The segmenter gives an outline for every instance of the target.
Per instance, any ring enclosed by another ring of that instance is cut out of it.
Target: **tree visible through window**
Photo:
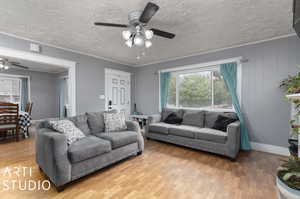
[[[21,82],[19,78],[12,78],[0,77],[0,101],[15,103],[20,103],[21,98],[21,94],[20,87]]]
[[[171,77],[168,92],[168,101],[167,106],[172,107],[197,108],[217,108],[230,109],[232,108],[232,104],[230,95],[226,87],[224,80],[219,71],[217,67],[211,67],[213,69],[205,71],[183,72],[179,72],[171,73]]]

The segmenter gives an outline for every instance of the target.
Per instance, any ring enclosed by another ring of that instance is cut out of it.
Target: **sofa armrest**
[[[138,136],[138,144],[140,152],[143,152],[144,150],[144,142],[143,135],[142,135],[140,127],[138,122],[134,121],[126,121],[127,129],[128,130],[137,132]]]
[[[65,184],[71,180],[71,164],[68,158],[68,148],[66,136],[47,128],[42,128],[37,130],[36,145],[36,160],[39,166],[43,171],[57,187]]]
[[[236,121],[228,125],[227,128],[228,139],[227,142],[229,153],[231,157],[232,158],[236,158],[237,155],[240,149],[240,121]]]
[[[148,118],[148,122],[149,124],[154,123],[160,122],[161,119],[161,115],[159,114],[155,114],[157,115],[150,115]]]
[[[146,123],[145,132],[145,133],[146,138],[149,131],[149,125],[153,123],[157,123],[161,121],[161,115],[159,114],[154,114],[156,115],[152,115],[148,116],[148,122]]]

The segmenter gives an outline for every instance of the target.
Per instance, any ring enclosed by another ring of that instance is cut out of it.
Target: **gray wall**
[[[104,68],[110,68],[117,69],[133,73],[134,72],[134,68],[100,59],[59,49],[47,46],[42,45],[42,52],[41,54],[54,57],[70,60],[77,62],[76,71],[76,84],[77,106],[77,112],[78,114],[90,111],[95,111],[104,110],[105,105],[103,100],[98,99],[99,94],[104,94],[105,92],[104,83],[105,85],[104,74]],[[30,42],[25,40],[19,39],[12,37],[6,35],[0,34],[0,46],[19,50],[28,51]],[[132,90],[132,96],[134,96],[134,90]],[[133,84],[131,88],[134,88]]]
[[[158,112],[158,76],[154,73],[160,69],[219,60],[242,56],[242,57],[250,60],[242,65],[242,108],[245,115],[250,132],[251,141],[280,146],[287,146],[287,142],[289,131],[290,105],[285,99],[282,90],[278,88],[280,81],[290,75],[294,75],[299,72],[300,58],[300,39],[296,37],[287,38],[226,50],[219,52],[202,55],[141,67],[136,70],[136,98],[138,110],[144,113],[154,113]]]
[[[23,70],[10,69],[7,71],[0,71],[1,74],[7,73],[5,74],[21,75],[30,76],[30,83],[31,101],[34,103],[32,111],[32,118],[35,119],[58,117],[59,99],[57,93],[57,75],[55,74],[48,73]]]

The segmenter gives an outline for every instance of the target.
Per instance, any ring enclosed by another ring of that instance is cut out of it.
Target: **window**
[[[1,77],[0,78],[0,101],[15,103],[17,103],[19,104],[21,100],[21,81],[19,78]]]
[[[172,72],[171,73],[170,81],[168,90],[167,103],[167,107],[184,108],[197,108],[232,109],[231,97],[228,91],[223,78],[220,73],[218,65],[204,69],[192,70],[188,71]]]

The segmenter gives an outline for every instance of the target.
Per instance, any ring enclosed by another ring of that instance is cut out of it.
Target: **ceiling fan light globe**
[[[0,69],[3,69],[4,67],[3,63],[0,63]]]
[[[8,64],[7,66],[6,64],[4,67],[4,70],[8,70],[9,68]]]
[[[138,35],[137,34],[134,38],[134,44],[137,46],[143,46],[144,44],[144,38],[142,36]]]
[[[133,40],[128,40],[124,43],[130,48],[133,46],[132,41]]]
[[[153,35],[153,31],[151,30],[146,30],[145,33],[145,38],[148,39],[152,39]]]
[[[131,34],[130,30],[124,30],[126,31],[122,31],[122,35],[125,40],[129,40],[130,39],[132,32]]]
[[[152,46],[152,42],[148,40],[145,42],[145,47],[148,48],[150,48]]]

